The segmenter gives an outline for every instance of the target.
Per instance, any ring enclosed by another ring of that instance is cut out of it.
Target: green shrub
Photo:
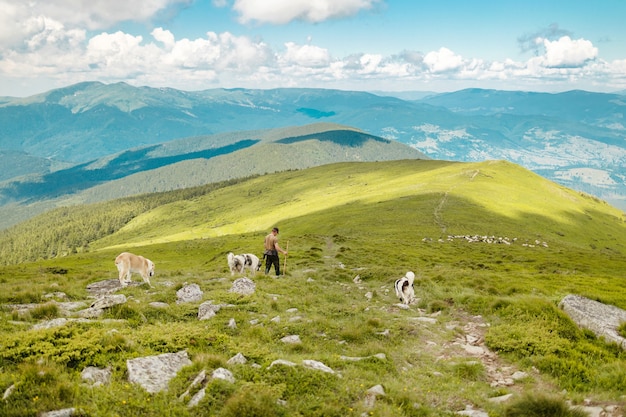
[[[540,395],[527,395],[511,404],[505,409],[504,417],[588,417],[587,413],[580,409],[570,407],[566,402],[561,399],[546,396]]]

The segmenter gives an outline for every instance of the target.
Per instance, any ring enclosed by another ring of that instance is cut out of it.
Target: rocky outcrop
[[[626,339],[619,334],[617,330],[621,323],[626,322],[626,311],[615,306],[605,304],[580,296],[570,294],[563,298],[558,306],[579,326],[590,330],[599,337],[602,337],[610,343],[616,343],[624,349],[626,349]]]

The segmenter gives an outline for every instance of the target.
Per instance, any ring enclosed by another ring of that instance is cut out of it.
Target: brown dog
[[[123,252],[115,258],[115,263],[119,272],[119,281],[122,286],[127,286],[131,281],[131,277],[132,273],[139,273],[145,282],[149,284],[152,288],[149,277],[154,275],[155,266],[153,262],[146,258],[126,252]]]

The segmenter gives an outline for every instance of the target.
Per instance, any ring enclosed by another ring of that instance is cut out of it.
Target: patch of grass
[[[527,395],[505,408],[504,417],[542,417],[546,416],[555,417],[586,417],[589,415],[584,411],[577,408],[573,408],[560,398],[551,397],[541,394],[535,394],[533,395]]]
[[[58,305],[51,303],[47,303],[36,307],[30,311],[30,315],[33,319],[38,320],[50,320],[59,316],[60,311]]]

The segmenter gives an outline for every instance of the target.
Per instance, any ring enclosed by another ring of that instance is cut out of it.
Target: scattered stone
[[[456,412],[456,414],[461,415],[472,417],[489,417],[488,413],[482,410],[478,410],[474,409],[470,406],[467,406],[465,410],[460,411]]]
[[[196,386],[202,383],[206,380],[206,371],[202,370],[194,379],[187,390],[179,397],[179,400],[183,400],[190,394],[190,390]]]
[[[270,321],[274,323],[279,323],[281,319],[280,320],[280,316],[277,316],[273,317]]]
[[[353,282],[356,284],[358,284],[362,282],[360,275],[356,275],[353,279]]]
[[[528,377],[528,374],[526,372],[520,371],[515,371],[511,377],[514,381],[518,381]]]
[[[578,407],[573,407],[571,408],[578,409],[579,409],[585,412],[590,417],[603,417],[607,415],[602,407],[596,406],[580,406]]]
[[[91,383],[91,386],[95,387],[109,384],[112,376],[112,372],[111,367],[103,368],[99,368],[90,366],[83,369],[81,373],[81,377],[82,379]]]
[[[508,401],[511,397],[512,399],[513,394],[507,394],[496,397],[492,397],[488,399],[489,402],[496,403],[502,403]]]
[[[381,332],[380,332],[375,333],[382,336],[389,337],[390,335],[390,331],[389,329],[385,329],[385,330]]]
[[[75,408],[66,408],[68,409],[64,409],[46,412],[40,414],[39,416],[42,417],[69,417],[73,416],[76,410]]]
[[[150,302],[149,305],[150,306],[154,308],[163,309],[170,307],[168,306],[170,305],[164,302]]]
[[[3,395],[2,400],[6,400],[11,395],[17,385],[13,384],[7,388],[4,392]]]
[[[371,358],[376,358],[382,360],[386,360],[386,355],[383,353],[380,353],[372,355],[365,357],[358,357],[340,356],[340,359],[348,361],[359,361]]]
[[[417,321],[424,323],[432,324],[436,324],[437,323],[437,319],[432,317],[425,317],[419,316],[421,317],[413,317],[409,319]]]
[[[289,308],[291,309],[287,309],[286,312],[292,314],[296,313],[297,311],[298,313],[298,309],[296,308]]]
[[[269,369],[270,369],[274,366],[276,366],[280,365],[292,367],[296,366],[296,364],[292,362],[286,360],[280,359],[273,361],[268,368]]]
[[[255,292],[256,286],[254,282],[248,278],[240,278],[234,281],[230,290],[228,291],[243,295],[250,295]]]
[[[138,384],[150,393],[156,393],[167,389],[168,384],[171,379],[176,376],[177,372],[185,366],[191,365],[191,362],[186,351],[182,351],[175,353],[167,353],[159,355],[139,358],[127,360],[128,377],[130,382]]]
[[[176,292],[177,298],[177,304],[201,301],[203,296],[203,292],[197,284],[187,284],[180,289]]]
[[[91,304],[90,308],[95,309],[101,309],[101,310],[112,307],[116,305],[123,304],[127,302],[126,296],[122,294],[117,294],[113,295],[106,295],[99,298]]]
[[[53,292],[44,295],[44,298],[65,299],[67,299],[67,295],[63,292]]]
[[[95,296],[101,296],[113,293],[117,291],[122,288],[123,288],[120,283],[118,279],[110,279],[89,284],[86,288],[89,293]]]
[[[82,318],[56,318],[51,320],[46,321],[33,325],[32,329],[35,330],[46,329],[63,326],[71,322],[75,322],[88,323],[92,321]]]
[[[224,368],[216,368],[212,373],[212,378],[215,379],[219,379],[234,383],[235,381],[234,374],[233,376],[232,372]]]
[[[296,344],[301,343],[301,341],[299,335],[288,335],[290,336],[286,336],[280,339],[281,342],[291,344]]]
[[[317,370],[333,374],[336,372],[321,362],[313,360],[303,360],[302,362],[304,367],[315,370]]]
[[[386,395],[383,387],[379,384],[372,387],[367,390],[364,401],[364,405],[366,409],[372,409],[375,405],[377,397]]]
[[[227,362],[227,364],[232,365],[239,364],[243,364],[247,363],[247,359],[245,357],[242,353],[237,353],[236,355],[230,358]]]
[[[198,320],[206,320],[211,318],[215,316],[217,312],[221,309],[221,305],[213,305],[211,301],[205,301],[199,306],[198,315]]]
[[[188,408],[191,408],[197,406],[201,400],[205,397],[206,393],[206,389],[202,388],[193,396],[187,405]]]
[[[237,326],[236,322],[234,318],[230,318],[229,322],[227,326],[228,328],[232,329],[236,329],[237,327]]]
[[[368,292],[365,294],[365,298],[368,298],[366,299],[371,300],[373,298],[373,294],[372,292]]]

